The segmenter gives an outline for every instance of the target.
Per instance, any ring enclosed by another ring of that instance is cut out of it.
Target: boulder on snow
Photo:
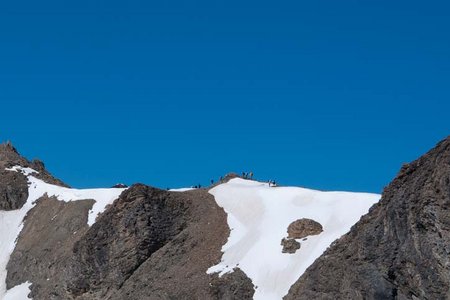
[[[323,230],[323,228],[321,224],[311,219],[304,218],[296,220],[289,225],[287,230],[288,234],[288,238],[299,239],[301,239],[311,235],[316,235],[320,234]]]
[[[294,239],[287,238],[283,238],[281,241],[281,245],[283,246],[282,253],[287,253],[291,254],[295,253],[299,248],[300,250],[301,245],[299,242]]]

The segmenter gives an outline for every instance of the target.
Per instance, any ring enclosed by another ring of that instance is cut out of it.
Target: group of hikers
[[[253,172],[242,172],[242,178],[244,179],[248,179],[252,180],[253,178]]]
[[[242,172],[241,178],[246,179],[253,180],[254,174],[254,173],[250,171],[251,172]],[[269,186],[269,187],[273,187],[277,186],[275,180],[268,180],[267,182]],[[197,189],[202,188],[201,184],[197,184],[197,185],[192,186],[192,188]],[[221,183],[228,177],[223,178],[225,177],[221,176],[218,182]],[[210,182],[211,186],[212,185],[215,183],[214,179],[211,179]]]
[[[269,180],[268,183],[269,187],[276,187],[277,185],[275,181],[273,180]]]

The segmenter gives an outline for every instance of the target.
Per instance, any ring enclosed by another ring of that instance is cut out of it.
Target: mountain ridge
[[[9,143],[0,145],[0,280],[0,296],[6,300],[27,299],[27,294],[35,300],[48,299],[231,299],[334,299],[433,299],[450,297],[449,263],[450,221],[450,136],[427,153],[401,168],[398,175],[385,189],[379,203],[377,195],[345,192],[324,192],[294,187],[276,187],[267,183],[248,180],[232,175],[208,188],[167,191],[141,184],[107,189],[73,189],[51,175],[39,160],[28,161]],[[294,237],[288,231],[296,226],[301,229],[305,220],[318,229]],[[282,242],[294,246],[284,252]]]
[[[440,299],[450,298],[450,266],[449,262],[450,248],[450,163],[450,137],[447,137],[419,159],[403,166],[397,176],[385,189],[381,200],[371,208],[370,212],[354,225],[350,232],[338,240],[317,260],[309,267],[307,271],[292,287],[285,299],[309,299],[313,298],[330,299]]]

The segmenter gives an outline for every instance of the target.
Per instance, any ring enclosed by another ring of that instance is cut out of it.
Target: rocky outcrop
[[[227,273],[220,277],[216,274],[214,274],[210,284],[211,299],[229,300],[252,299],[255,292],[253,285],[251,281],[245,274],[242,270],[237,268],[231,273]]]
[[[22,174],[5,170],[7,168],[15,164],[26,162],[26,160],[20,157],[16,149],[12,145],[12,144],[8,142],[0,145],[0,210],[11,210],[20,209],[25,203],[28,197],[28,189],[27,178]]]
[[[283,238],[281,241],[281,245],[283,246],[282,251],[282,253],[287,253],[292,254],[296,252],[297,250],[301,248],[301,244],[297,241],[294,239],[287,238]]]
[[[450,299],[450,136],[421,158],[403,167],[397,177],[384,191],[381,201],[377,204],[353,227],[349,233],[334,243],[303,275],[291,288],[285,299]]]
[[[20,209],[25,203],[28,197],[28,182],[27,178],[23,174],[15,172],[7,171],[4,169],[0,171],[0,210],[13,210]]]
[[[124,193],[104,215],[73,248],[74,256],[74,262],[71,268],[72,276],[76,278],[69,287],[70,293],[77,297],[88,293],[98,295],[98,298],[104,298],[116,293],[133,274],[149,257],[176,237],[187,225],[187,215],[188,203],[181,201],[174,195],[142,185],[135,185]]]
[[[321,224],[311,219],[304,218],[296,220],[289,225],[287,230],[288,234],[288,238],[297,239],[301,239],[311,235],[316,235],[320,234],[323,230],[323,228]]]
[[[323,230],[322,225],[311,219],[303,218],[295,221],[290,224],[287,229],[288,237],[281,240],[282,249],[282,253],[287,253],[292,254],[296,252],[297,250],[301,248],[301,243],[295,239],[306,239],[308,236],[320,234]]]
[[[15,207],[9,209],[16,209],[21,208],[25,201],[21,198],[24,196],[17,196],[21,199],[15,202],[11,199],[10,203],[16,203],[20,205],[9,205],[4,203],[7,201],[4,193],[9,191],[9,195],[18,194],[16,195],[22,194],[23,184],[27,182],[26,177],[21,174],[19,175],[10,175],[13,171],[4,170],[16,166],[20,166],[26,168],[32,168],[38,172],[32,175],[48,183],[61,186],[68,187],[68,185],[53,176],[47,171],[43,162],[37,159],[30,161],[21,156],[14,146],[9,142],[0,144],[0,210],[7,209],[8,206]]]

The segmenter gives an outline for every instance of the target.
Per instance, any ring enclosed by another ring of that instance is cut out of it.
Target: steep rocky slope
[[[417,160],[404,166],[395,180],[385,189],[381,201],[373,207],[368,215],[355,225],[349,233],[337,241],[311,266],[291,289],[285,299],[450,299],[450,136],[429,152]]]

